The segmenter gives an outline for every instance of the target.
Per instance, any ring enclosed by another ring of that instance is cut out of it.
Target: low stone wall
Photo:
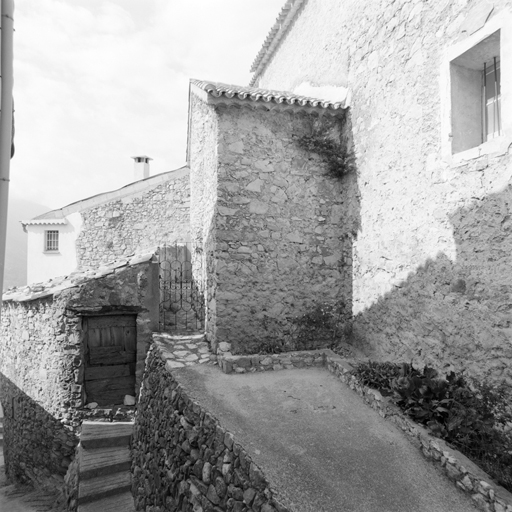
[[[254,510],[262,512],[284,512],[288,511],[276,499],[260,469],[241,446],[235,442],[234,436],[223,428],[216,419],[199,404],[191,399],[166,367],[158,348],[155,344],[148,354],[146,371],[140,395],[134,432],[132,469],[133,475],[133,491],[137,510],[156,512],[167,510],[181,511],[233,511]]]
[[[462,491],[470,493],[475,504],[484,512],[512,512],[512,494],[497,484],[483,471],[475,464],[457,450],[452,448],[442,440],[429,434],[426,429],[420,426],[403,414],[387,397],[383,397],[380,392],[362,384],[358,380],[352,373],[354,367],[350,361],[342,359],[329,351],[325,355],[327,368],[343,382],[362,397],[366,403],[379,412],[381,416],[387,418],[403,430],[410,439],[422,450],[423,454],[435,464],[441,466],[448,478],[456,484]]]
[[[246,356],[226,355],[224,354],[218,357],[218,361],[221,368],[224,373],[240,373],[268,371],[296,368],[315,367],[320,367],[325,366],[325,351],[321,350],[313,350],[315,351],[289,352],[277,354],[269,354]]]

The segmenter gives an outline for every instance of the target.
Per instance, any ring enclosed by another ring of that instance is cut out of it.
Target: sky
[[[14,22],[14,91],[16,134],[15,139],[16,153],[11,162],[11,196],[39,203],[53,209],[96,194],[121,187],[133,180],[133,156],[146,155],[151,156],[151,175],[185,166],[189,78],[245,85],[251,78],[250,67],[285,2],[278,0],[16,0]]]

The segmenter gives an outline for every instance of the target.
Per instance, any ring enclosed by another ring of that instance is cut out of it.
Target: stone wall
[[[217,511],[231,511],[257,510],[261,512],[287,512],[285,508],[276,501],[263,474],[247,453],[208,411],[189,397],[172,373],[167,370],[156,347],[152,347],[147,360],[147,369],[139,398],[133,442],[132,487],[137,510],[151,510],[155,512],[170,510],[181,512],[192,510]]]
[[[372,357],[412,360],[442,369],[450,365],[482,378],[512,382],[511,294],[512,290],[510,210],[510,157],[506,145],[488,151],[478,150],[458,160],[445,152],[450,143],[450,130],[445,121],[450,92],[442,80],[448,68],[447,51],[483,25],[492,5],[474,0],[427,2],[408,0],[368,2],[327,0],[310,0],[304,4],[260,78],[258,86],[281,90],[298,90],[307,83],[312,91],[348,87],[352,94],[351,105],[352,133],[357,160],[360,228],[353,246],[354,335],[357,341]],[[512,7],[510,0],[494,1],[494,21]],[[510,46],[505,46],[505,30],[501,30],[503,59],[509,58]],[[506,71],[503,80],[510,80]],[[509,117],[510,109],[502,115]]]
[[[188,170],[175,178],[171,178],[155,187],[135,194],[126,196],[88,209],[81,212],[83,225],[76,241],[77,260],[79,268],[93,267],[120,257],[144,251],[166,243],[171,244],[175,242],[188,242],[190,238],[189,218],[190,192],[189,174]]]
[[[216,152],[201,169],[213,177],[196,199],[192,194],[192,226],[197,224],[195,202],[206,196],[216,209],[207,216],[213,232],[214,263],[208,271],[216,277],[209,291],[208,312],[214,325],[208,332],[209,340],[222,349],[236,353],[252,353],[261,350],[273,351],[279,342],[281,349],[293,350],[293,335],[297,328],[297,319],[313,311],[321,304],[351,303],[351,246],[350,233],[355,219],[348,217],[346,203],[353,185],[351,179],[339,180],[326,176],[324,163],[315,155],[309,154],[299,146],[297,139],[316,130],[328,129],[339,132],[339,120],[327,116],[323,118],[300,111],[272,111],[224,105],[209,106],[196,99],[193,104],[192,125],[206,126],[207,120],[215,119],[218,126],[218,139],[208,141],[216,144]],[[194,162],[194,147],[192,143],[191,173],[193,186],[201,170]],[[316,339],[317,347],[328,342],[323,339]],[[289,346],[283,346],[283,340],[290,340]]]
[[[4,452],[7,477],[20,481],[30,481],[40,486],[60,487],[74,452],[78,423],[73,413],[74,408],[81,406],[81,383],[75,377],[81,364],[80,353],[79,318],[75,315],[67,316],[65,308],[65,300],[54,300],[49,297],[27,303],[4,302],[1,318],[2,326],[0,352],[0,398],[4,412]]]
[[[14,480],[29,481],[37,485],[62,489],[66,471],[74,456],[82,419],[125,420],[127,415],[122,411],[99,411],[86,408],[84,377],[84,344],[82,326],[82,315],[127,311],[137,314],[137,385],[140,385],[146,353],[158,316],[158,272],[156,264],[146,257],[133,261],[131,266],[125,261],[104,269],[101,276],[90,273],[75,274],[63,280],[16,290],[4,295],[1,319],[0,368],[0,399],[4,412],[4,450],[7,475]]]
[[[205,331],[209,340],[215,344],[216,336],[216,305],[215,294],[217,279],[217,264],[215,255],[216,237],[216,230],[215,219],[218,188],[217,167],[217,153],[218,121],[214,109],[198,99],[195,95],[191,94],[189,99],[191,116],[189,120],[189,146],[188,163],[190,167],[191,200],[190,211],[191,237],[196,249],[192,255],[193,259],[193,276],[197,286],[204,293],[206,308]]]

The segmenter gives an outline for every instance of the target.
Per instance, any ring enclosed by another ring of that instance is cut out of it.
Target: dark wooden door
[[[135,395],[136,332],[136,317],[132,315],[109,315],[84,318],[85,342],[85,386],[88,403],[97,402],[100,406],[122,404],[125,395]]]

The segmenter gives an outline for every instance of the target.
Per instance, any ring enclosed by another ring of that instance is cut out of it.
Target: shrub
[[[399,376],[400,368],[397,364],[389,362],[383,362],[367,361],[369,362],[360,363],[354,371],[354,375],[356,375],[359,381],[366,385],[377,389],[384,395],[388,395],[392,394],[391,384],[394,379]]]
[[[463,375],[452,372],[444,378],[439,377],[438,372],[427,366],[422,370],[414,368],[412,364],[405,363],[400,366],[392,363],[383,363],[372,362],[359,364],[353,373],[365,384],[378,389],[385,394],[393,394],[393,400],[402,410],[419,423],[427,426],[432,433],[450,443],[484,469],[503,487],[512,490],[512,438],[510,431],[512,424],[512,411],[505,385],[495,386],[486,383],[482,384],[475,381],[469,382]]]
[[[323,160],[327,167],[328,174],[333,177],[337,178],[341,178],[347,174],[356,170],[356,162],[354,152],[349,150],[347,142],[341,143],[335,141],[324,133],[315,135],[303,136],[298,139],[298,143],[300,147],[310,152],[318,154]]]

